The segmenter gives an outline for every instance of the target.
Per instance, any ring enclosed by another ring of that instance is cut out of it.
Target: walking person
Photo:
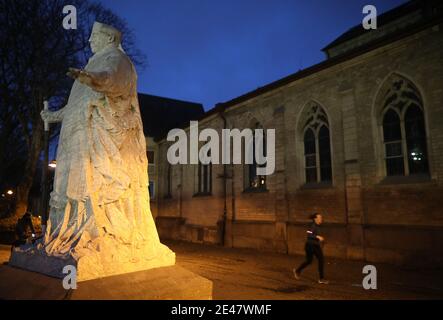
[[[18,221],[16,225],[15,232],[16,242],[15,240],[14,246],[19,246],[27,243],[27,242],[29,238],[29,232],[31,232],[32,239],[33,238],[35,238],[35,230],[32,221],[32,216],[31,214],[28,210]]]
[[[317,258],[318,262],[319,280],[317,281],[321,284],[327,284],[330,282],[324,279],[324,257],[322,249],[322,245],[324,242],[324,237],[320,235],[320,226],[323,222],[322,215],[317,213],[315,213],[310,216],[312,223],[310,227],[307,232],[307,240],[305,246],[306,259],[297,269],[293,269],[294,276],[298,280],[302,271],[308,266],[312,263],[314,255]]]

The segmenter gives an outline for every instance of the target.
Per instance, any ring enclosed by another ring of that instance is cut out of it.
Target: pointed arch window
[[[417,89],[408,80],[401,78],[397,78],[392,83],[385,96],[383,107],[383,117],[382,121],[383,133],[383,138],[386,172],[386,176],[405,176],[425,174],[429,174],[426,132],[422,99]]]
[[[307,115],[307,120],[304,127],[304,134],[303,138],[304,146],[305,168],[305,180],[307,184],[318,183],[332,183],[332,177],[331,154],[329,124],[327,116],[324,110],[319,105],[312,105]]]

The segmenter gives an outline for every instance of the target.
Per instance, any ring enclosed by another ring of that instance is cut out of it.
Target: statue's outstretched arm
[[[46,110],[41,111],[40,115],[41,115],[43,121],[46,121],[50,123],[56,123],[61,122],[63,121],[63,117],[66,109],[66,107],[65,107],[56,111],[52,111]]]
[[[90,71],[70,68],[67,75],[90,87],[96,91],[101,92],[108,96],[118,96],[127,94],[133,84],[133,70],[129,61],[122,57],[117,55],[108,57],[104,63],[102,71]]]

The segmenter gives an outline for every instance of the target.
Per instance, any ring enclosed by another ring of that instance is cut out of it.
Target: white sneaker
[[[320,284],[329,284],[329,281],[324,279],[319,279],[318,282]]]

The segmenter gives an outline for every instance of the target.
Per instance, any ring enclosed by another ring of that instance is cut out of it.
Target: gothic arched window
[[[417,174],[428,174],[429,170],[427,154],[426,131],[421,97],[417,89],[408,80],[396,76],[385,96],[383,107],[383,122],[382,120],[386,170],[386,176],[407,176]]]
[[[307,120],[304,127],[304,134],[303,138],[304,146],[305,168],[305,179],[307,184],[314,183],[328,183],[332,181],[331,151],[330,142],[329,122],[326,113],[320,106],[315,104],[311,106],[307,114]]]

